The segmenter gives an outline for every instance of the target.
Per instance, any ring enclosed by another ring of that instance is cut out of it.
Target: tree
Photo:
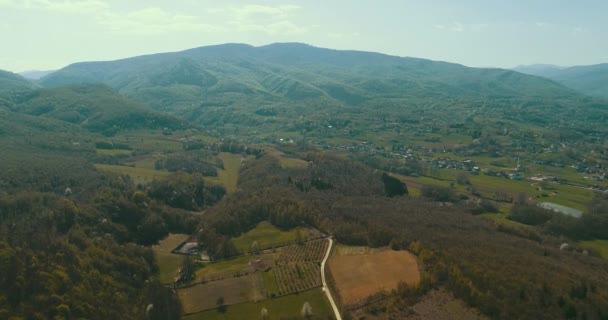
[[[262,308],[260,314],[261,318],[265,320],[266,318],[267,320],[269,316],[268,311],[266,308]]]
[[[224,297],[219,297],[216,302],[217,308],[218,308],[218,312],[223,313],[227,312],[226,311],[226,308],[225,301]]]
[[[182,279],[187,280],[189,280],[194,279],[196,268],[196,264],[193,258],[189,255],[185,255],[183,259],[181,269],[181,273]]]
[[[384,184],[385,191],[385,195],[389,197],[400,196],[408,194],[408,191],[406,185],[398,179],[383,172],[382,176],[382,180]]]
[[[308,319],[310,319],[312,316],[313,315],[312,308],[309,302],[305,302],[301,310],[301,314],[303,318]]]

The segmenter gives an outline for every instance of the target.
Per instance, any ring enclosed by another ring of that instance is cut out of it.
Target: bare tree
[[[305,302],[302,308],[301,313],[302,317],[306,319],[310,319],[312,316],[313,315],[312,308],[309,302]]]
[[[269,313],[268,315],[268,310],[266,308],[262,308],[260,314],[262,319],[268,319]]]

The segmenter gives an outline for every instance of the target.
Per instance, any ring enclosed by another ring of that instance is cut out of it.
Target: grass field
[[[221,275],[229,275],[234,274],[238,272],[243,272],[249,269],[247,265],[251,258],[248,256],[240,256],[235,258],[211,263],[205,264],[205,267],[200,269],[196,271],[196,280],[208,279],[212,279]]]
[[[166,136],[164,136],[160,130],[141,130],[133,132],[125,133],[116,135],[113,139],[115,142],[129,145],[131,148],[140,150],[164,152],[169,151],[175,152],[176,151],[182,150],[182,143],[174,140]]]
[[[241,155],[221,152],[219,156],[222,160],[224,164],[224,169],[218,169],[218,177],[207,177],[205,180],[210,182],[212,184],[220,184],[224,186],[229,193],[236,191],[237,187],[238,179],[238,175],[241,164]]]
[[[129,175],[133,179],[135,183],[147,183],[155,179],[159,179],[164,177],[170,174],[169,172],[165,171],[135,167],[116,165],[98,164],[94,164],[95,168],[99,170],[110,172],[123,175]]]
[[[579,243],[581,246],[590,249],[597,251],[602,258],[606,260],[608,260],[608,240],[595,240],[591,241],[583,241]]]
[[[286,168],[293,168],[298,169],[307,168],[308,166],[308,162],[304,160],[300,159],[293,158],[281,157],[280,159],[280,163],[281,167]]]
[[[178,270],[181,266],[183,258],[181,255],[172,254],[171,251],[177,247],[181,242],[187,239],[190,235],[182,234],[170,234],[168,237],[159,242],[159,244],[152,247],[159,269],[159,280],[164,284],[168,284],[173,282]]]
[[[96,153],[102,155],[113,155],[111,156],[118,155],[130,155],[132,154],[132,150],[112,149],[96,149]]]
[[[250,302],[228,306],[225,313],[221,313],[216,310],[211,310],[183,317],[184,320],[230,320],[253,319],[261,319],[260,315],[262,308],[268,309],[268,320],[289,319],[301,319],[300,312],[302,307],[305,302],[309,302],[312,308],[313,315],[321,319],[327,319],[332,313],[331,309],[327,300],[319,287],[304,292],[273,299],[269,299],[258,302]]]
[[[296,241],[297,233],[299,232],[303,240],[307,239],[314,235],[314,231],[304,228],[297,228],[287,231],[282,231],[268,222],[262,222],[257,225],[255,229],[251,230],[232,240],[234,245],[241,251],[245,253],[249,251],[253,242],[257,240],[259,248],[269,248],[275,246]]]
[[[393,251],[387,248],[370,250],[366,247],[357,247],[337,246],[335,252],[329,260],[329,266],[336,285],[344,304],[355,304],[375,293],[382,290],[392,290],[402,281],[411,285],[417,284],[420,279],[416,256],[406,251]]]
[[[258,273],[244,276],[228,278],[220,281],[214,281],[177,290],[182,303],[184,314],[193,313],[216,308],[218,298],[224,298],[224,304],[229,305],[241,303],[249,301],[260,301],[266,297],[264,289],[263,280],[260,274]]]

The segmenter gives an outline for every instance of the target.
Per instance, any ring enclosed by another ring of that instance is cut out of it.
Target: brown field
[[[266,295],[264,289],[263,279],[259,273],[244,276],[229,278],[219,281],[214,281],[185,288],[179,289],[178,294],[182,304],[184,314],[189,314],[211,309],[216,308],[218,298],[223,297],[225,305],[231,305],[251,301],[258,301],[265,299]]]
[[[373,294],[383,290],[392,290],[402,281],[411,285],[417,284],[420,279],[416,256],[406,251],[394,251],[387,248],[383,249],[371,249],[364,247],[352,247],[338,246],[335,253],[329,260],[329,267],[337,288],[344,304],[354,304],[359,302]]]

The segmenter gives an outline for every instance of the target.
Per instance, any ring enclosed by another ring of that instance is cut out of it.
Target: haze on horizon
[[[258,46],[276,42],[301,42],[327,48],[361,50],[459,63],[470,66],[511,67],[522,64],[584,65],[608,62],[608,43],[604,40],[608,22],[604,16],[608,9],[608,2],[600,0],[577,1],[555,0],[517,0],[506,2],[475,0],[455,1],[387,0],[376,2],[362,0],[308,1],[273,0],[183,1],[155,0],[151,1],[85,0],[0,0],[0,37],[3,41],[0,69],[15,71],[56,69],[78,61],[111,60],[146,54],[181,50],[208,45],[227,43],[245,43]]]

